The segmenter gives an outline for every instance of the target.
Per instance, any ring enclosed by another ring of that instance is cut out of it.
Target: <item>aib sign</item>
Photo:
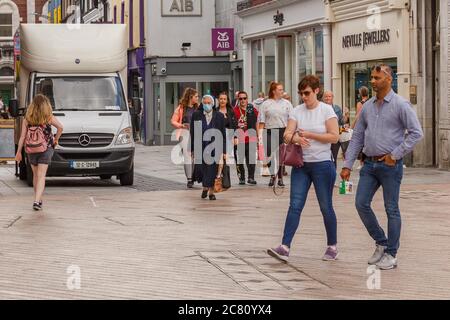
[[[234,29],[232,28],[214,28],[216,29],[212,29],[212,50],[215,51],[233,51],[234,49]]]

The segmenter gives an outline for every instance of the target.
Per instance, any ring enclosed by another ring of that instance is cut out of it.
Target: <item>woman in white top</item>
[[[291,176],[291,182],[290,205],[285,225],[282,244],[276,248],[268,249],[268,254],[282,261],[287,261],[292,240],[299,226],[300,216],[305,204],[310,187],[314,185],[315,191],[323,217],[327,235],[328,247],[322,260],[335,260],[338,254],[337,247],[337,223],[332,201],[333,190],[336,174],[330,149],[332,143],[336,143],[339,138],[339,130],[337,116],[331,106],[321,102],[317,99],[320,83],[318,77],[310,75],[305,77],[298,85],[299,93],[303,97],[304,104],[296,107],[290,115],[289,122],[284,136],[285,142],[290,142],[293,136],[293,142],[302,145],[304,166],[299,168],[293,168]]]
[[[283,85],[272,81],[269,91],[269,97],[261,106],[258,117],[259,126],[258,127],[260,133],[263,129],[267,129],[267,138],[265,141],[265,149],[266,155],[272,159],[277,158],[277,154],[271,154],[278,151],[278,147],[283,143],[283,138],[290,114],[293,110],[293,106],[289,101],[282,98],[284,93]],[[271,176],[269,186],[273,186],[275,182],[275,169],[272,165],[272,160],[268,164]],[[279,165],[277,173],[279,179],[278,181],[278,185],[284,187],[283,178],[283,167]],[[262,134],[258,134],[260,145],[263,139],[262,138]]]

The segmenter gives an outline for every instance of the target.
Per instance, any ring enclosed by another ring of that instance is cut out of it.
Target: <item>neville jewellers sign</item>
[[[370,32],[366,32],[344,36],[343,35],[342,42],[342,47],[345,49],[354,48],[352,47],[359,48],[363,48],[363,52],[368,46],[373,45],[381,44],[390,42],[390,29],[385,29],[383,30],[379,30]]]
[[[216,29],[212,29],[212,50],[215,51],[233,51],[234,49],[234,29],[232,28],[214,28]]]

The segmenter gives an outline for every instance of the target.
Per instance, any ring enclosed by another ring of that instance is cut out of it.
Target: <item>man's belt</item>
[[[366,156],[365,155],[364,160],[373,161],[371,162],[376,162],[383,161],[385,156],[386,155],[381,155],[383,156]]]

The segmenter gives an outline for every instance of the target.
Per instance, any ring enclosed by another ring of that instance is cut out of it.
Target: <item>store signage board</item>
[[[212,29],[212,50],[215,51],[233,51],[234,49],[234,29],[232,28],[216,28]]]
[[[161,0],[161,13],[162,17],[202,17],[202,0]]]

